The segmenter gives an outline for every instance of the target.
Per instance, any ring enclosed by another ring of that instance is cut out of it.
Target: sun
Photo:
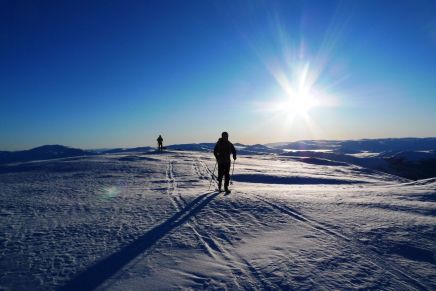
[[[312,96],[308,94],[304,93],[300,93],[294,96],[288,96],[289,101],[288,99],[286,106],[286,111],[290,114],[300,114],[298,115],[304,114],[304,115],[308,113],[311,109],[317,105],[316,99]]]
[[[309,66],[305,65],[302,69],[297,72],[292,79],[288,80],[287,85],[284,91],[286,92],[285,97],[285,108],[281,108],[289,114],[296,115],[307,115],[310,110],[318,104],[317,99],[317,93],[316,88],[314,88],[313,82],[310,81]]]
[[[266,104],[261,104],[263,110],[274,113],[279,116],[287,117],[288,120],[292,121],[301,117],[306,120],[309,118],[309,112],[315,107],[321,106],[321,101],[325,95],[316,85],[316,79],[313,73],[309,71],[309,65],[307,64],[298,69],[294,69],[291,73],[287,74],[283,72],[277,73],[274,75],[279,86],[278,94],[274,97],[275,101],[270,101]]]
[[[345,93],[337,90],[346,89],[343,84],[350,76],[346,71],[346,60],[336,58],[335,51],[336,44],[339,40],[339,33],[328,33],[321,44],[315,51],[310,47],[308,39],[301,35],[301,39],[295,38],[296,34],[286,31],[286,26],[281,23],[278,17],[272,22],[277,25],[273,27],[272,36],[274,40],[271,46],[271,51],[269,46],[257,48],[255,44],[251,44],[269,76],[265,83],[264,92],[259,92],[253,103],[256,112],[261,113],[265,123],[276,126],[286,134],[306,136],[311,135],[316,136],[322,132],[322,123],[318,127],[318,122],[323,121],[326,112],[332,112],[336,107],[341,106],[340,95]]]

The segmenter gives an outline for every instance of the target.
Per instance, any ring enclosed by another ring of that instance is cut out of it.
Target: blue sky
[[[436,1],[416,1],[0,1],[0,150],[26,149],[44,144],[61,144],[84,148],[154,145],[158,135],[162,133],[165,143],[178,143],[215,141],[223,130],[229,131],[231,141],[246,143],[263,143],[304,139],[347,139],[416,136],[436,136]]]

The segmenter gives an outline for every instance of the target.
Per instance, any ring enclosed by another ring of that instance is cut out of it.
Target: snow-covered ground
[[[209,190],[210,171],[215,167],[212,154],[203,152],[176,151],[160,154],[139,152],[90,156],[24,163],[6,166],[0,172],[0,290],[88,290],[92,289],[109,290],[196,289],[267,289],[278,288],[296,290],[369,289],[398,290],[436,290],[436,179],[413,181],[353,165],[325,160],[297,159],[273,155],[245,155],[238,158],[235,168],[233,193],[226,195]]]

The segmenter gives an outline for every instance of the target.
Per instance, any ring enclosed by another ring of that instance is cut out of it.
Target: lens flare
[[[109,199],[113,198],[117,196],[121,193],[121,190],[116,186],[110,186],[102,189],[101,196],[104,199]]]

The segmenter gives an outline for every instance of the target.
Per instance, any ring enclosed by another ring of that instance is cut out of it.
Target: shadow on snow
[[[151,247],[177,227],[188,221],[191,217],[196,215],[212,200],[220,193],[209,192],[201,195],[188,204],[181,210],[160,225],[156,226],[134,241],[113,254],[108,256],[75,277],[65,285],[57,290],[92,290],[96,288],[102,283],[113,275],[136,257]]]
[[[278,176],[259,174],[236,174],[232,176],[234,181],[252,183],[277,184],[351,184],[366,183],[363,181],[351,180],[327,178],[310,177],[296,176]]]

